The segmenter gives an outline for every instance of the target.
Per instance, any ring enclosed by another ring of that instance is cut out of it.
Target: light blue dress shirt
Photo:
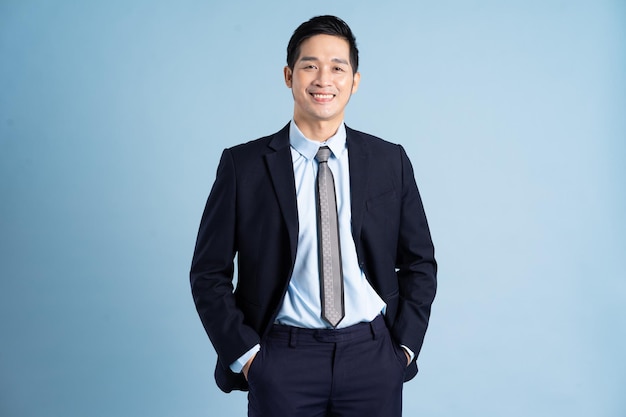
[[[276,323],[304,328],[328,328],[332,327],[321,317],[321,307],[317,229],[316,194],[316,181],[318,166],[315,156],[320,146],[328,146],[332,154],[327,164],[333,173],[336,191],[342,266],[344,283],[345,316],[336,328],[343,328],[362,322],[370,322],[384,310],[385,304],[368,282],[359,264],[351,228],[351,210],[349,164],[345,124],[341,124],[336,134],[323,143],[307,139],[292,120],[290,127],[290,142],[296,190],[299,228],[297,250],[293,273],[282,305],[276,319]]]

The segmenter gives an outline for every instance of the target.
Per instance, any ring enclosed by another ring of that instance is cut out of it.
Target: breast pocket
[[[386,192],[385,192],[374,197],[366,201],[366,207],[368,211],[374,210],[382,206],[388,206],[393,205],[397,203],[397,195],[395,190],[391,190]]]
[[[362,229],[367,238],[377,241],[382,242],[389,246],[387,250],[394,250],[393,244],[397,242],[398,227],[400,216],[400,210],[399,197],[396,190],[390,190],[374,197],[366,201],[366,212],[364,218]]]

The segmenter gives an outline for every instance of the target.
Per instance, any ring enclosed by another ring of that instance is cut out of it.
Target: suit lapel
[[[369,179],[369,154],[366,143],[358,132],[346,127],[349,162],[351,199],[352,231],[354,241],[358,251],[365,204],[366,195]]]
[[[289,124],[273,136],[268,145],[273,151],[265,155],[266,162],[280,208],[288,230],[292,258],[295,257],[298,234],[298,224],[297,203],[295,191],[295,183],[289,139]],[[349,164],[351,199],[352,232],[355,243],[358,249],[365,206],[366,194],[369,181],[369,152],[366,143],[358,132],[346,127]]]
[[[275,134],[271,139],[268,145],[273,151],[265,155],[265,159],[277,199],[288,230],[292,260],[295,258],[297,244],[298,230],[297,204],[292,159],[289,140],[289,123],[283,129]]]

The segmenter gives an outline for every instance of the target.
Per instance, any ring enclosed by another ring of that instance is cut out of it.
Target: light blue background
[[[277,131],[291,116],[293,99],[281,80],[287,41],[297,24],[317,14],[339,14],[353,27],[361,52],[362,85],[347,110],[348,125],[405,145],[412,161],[428,214],[440,265],[440,285],[416,380],[405,386],[405,416],[557,417],[622,417],[626,415],[626,288],[624,266],[626,243],[626,3],[622,1],[317,1],[34,1],[0,0],[0,415],[10,417],[243,416],[247,405],[244,393],[222,394],[213,383],[214,352],[198,320],[189,291],[188,272],[199,221],[222,148]]]

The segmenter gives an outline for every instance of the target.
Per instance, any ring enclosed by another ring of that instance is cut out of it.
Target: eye
[[[339,67],[335,67],[334,70],[338,72],[345,72],[344,68],[337,66]]]

